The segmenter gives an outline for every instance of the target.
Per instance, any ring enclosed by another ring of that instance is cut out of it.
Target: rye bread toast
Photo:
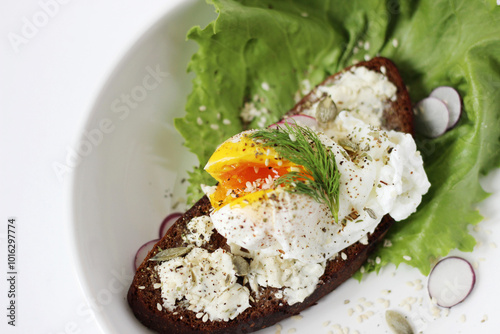
[[[313,305],[322,297],[329,293],[354,274],[363,264],[394,222],[390,216],[386,215],[373,233],[369,236],[367,245],[357,242],[343,251],[347,256],[347,260],[342,260],[340,256],[328,261],[325,270],[314,292],[303,301],[290,306],[283,300],[276,297],[276,288],[261,288],[258,299],[252,291],[253,300],[251,306],[231,321],[211,321],[205,322],[196,317],[196,313],[188,310],[178,310],[174,312],[158,309],[157,304],[162,304],[161,289],[154,289],[154,284],[160,282],[155,270],[156,262],[148,261],[158,250],[185,245],[182,235],[186,232],[188,222],[195,217],[209,214],[212,206],[205,195],[175,223],[149,253],[138,269],[128,292],[128,302],[136,318],[146,326],[160,333],[249,333],[272,325]],[[363,66],[378,72],[384,72],[390,81],[397,87],[396,101],[388,101],[384,110],[384,128],[413,134],[413,115],[408,93],[396,67],[391,61],[385,58],[378,57],[368,61],[359,63],[353,66]],[[225,238],[215,231],[209,242],[203,247],[211,251],[221,248],[229,249]],[[306,104],[315,102],[316,95],[311,92],[302,99],[287,115],[299,114]],[[351,67],[327,78],[321,85],[334,81],[343,72]]]

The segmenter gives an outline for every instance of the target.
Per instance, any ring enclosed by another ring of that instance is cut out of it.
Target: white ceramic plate
[[[77,268],[91,308],[104,333],[150,333],[133,316],[126,303],[126,294],[133,275],[132,263],[136,250],[145,242],[158,237],[158,229],[162,220],[184,196],[186,171],[195,164],[195,157],[182,146],[182,139],[173,126],[173,118],[182,116],[191,78],[185,71],[188,62],[196,47],[194,43],[185,41],[185,35],[190,26],[206,24],[215,17],[212,8],[199,1],[189,1],[165,15],[128,52],[109,79],[90,114],[80,148],[81,162],[75,172],[73,186],[74,220],[73,224]],[[293,317],[260,333],[275,333],[280,327],[284,333],[315,331],[323,333],[389,333],[384,317],[386,308],[399,310],[410,318],[416,332],[435,333],[468,333],[472,332],[493,333],[500,325],[500,321],[493,310],[500,294],[496,280],[500,266],[500,253],[492,242],[499,232],[500,210],[495,207],[500,197],[500,173],[492,173],[485,182],[489,190],[496,193],[480,206],[487,218],[474,233],[483,244],[473,254],[462,254],[477,266],[478,277],[475,289],[466,301],[447,312],[434,313],[426,292],[426,279],[416,270],[405,266],[384,268],[379,275],[370,274],[360,283],[352,279],[298,317]]]

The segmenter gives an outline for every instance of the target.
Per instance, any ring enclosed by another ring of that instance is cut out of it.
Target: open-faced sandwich
[[[246,131],[228,139],[216,149],[205,168],[218,182],[216,186],[203,188],[205,195],[175,223],[155,246],[138,269],[128,293],[128,301],[136,317],[146,326],[161,333],[245,333],[261,329],[302,311],[336,288],[358,270],[394,222],[404,219],[414,212],[430,186],[423,168],[423,162],[413,138],[413,113],[408,93],[395,65],[387,58],[375,58],[350,67],[328,78],[302,99],[281,122],[265,129]]]

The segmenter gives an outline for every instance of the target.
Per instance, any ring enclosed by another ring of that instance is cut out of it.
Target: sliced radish
[[[311,116],[300,114],[296,115],[295,115],[288,117],[281,121],[277,123],[275,123],[269,126],[269,128],[273,129],[278,128],[284,128],[284,124],[289,124],[287,125],[293,126],[297,125],[307,127],[314,129],[317,129],[318,125],[317,119]]]
[[[417,132],[429,138],[435,138],[445,133],[449,119],[449,114],[448,109],[445,103],[439,99],[434,97],[428,97],[417,103],[414,108],[416,127]]]
[[[469,295],[473,288],[475,283],[475,273],[470,263],[466,260],[462,258],[453,256],[443,259],[436,264],[429,275],[428,284],[428,289],[430,297],[436,301],[437,305],[448,308],[460,303]]]
[[[160,239],[157,239],[149,241],[141,246],[136,253],[134,261],[134,270],[138,270],[137,269],[146,257],[149,252],[159,240]]]
[[[449,119],[447,129],[450,129],[456,125],[461,115],[463,106],[461,97],[457,90],[451,87],[447,86],[436,87],[430,94],[430,97],[434,97],[439,99],[447,105],[449,113]]]
[[[159,233],[159,237],[161,238],[165,235],[168,230],[178,218],[182,216],[182,213],[171,213],[173,214],[169,214],[163,221],[160,226]]]

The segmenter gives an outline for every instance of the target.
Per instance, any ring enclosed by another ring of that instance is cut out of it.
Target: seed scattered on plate
[[[393,332],[397,334],[414,334],[413,330],[410,325],[405,316],[398,312],[393,310],[389,310],[385,312],[386,321],[387,323]]]

